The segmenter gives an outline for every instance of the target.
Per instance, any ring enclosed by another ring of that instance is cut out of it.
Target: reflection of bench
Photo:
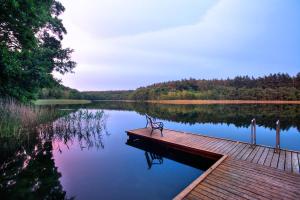
[[[161,122],[156,122],[155,119],[152,118],[146,114],[146,118],[147,122],[146,126],[147,128],[149,124],[151,128],[151,136],[153,132],[153,131],[157,129],[160,130],[161,134],[161,136],[163,136],[162,132],[164,127],[164,124]]]
[[[152,165],[157,164],[157,165],[159,164],[163,164],[163,157],[154,153],[148,152],[145,151],[145,155],[148,166],[148,169],[151,169]]]

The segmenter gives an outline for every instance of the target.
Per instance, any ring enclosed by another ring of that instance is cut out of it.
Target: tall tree
[[[59,16],[65,9],[61,3],[55,0],[0,0],[1,7],[0,8],[0,96],[11,96],[22,101],[27,101],[34,98],[39,89],[43,87],[48,87],[58,82],[52,75],[53,70],[63,74],[72,71],[76,64],[71,60],[70,56],[73,50],[68,48],[63,48],[61,42],[66,31]]]

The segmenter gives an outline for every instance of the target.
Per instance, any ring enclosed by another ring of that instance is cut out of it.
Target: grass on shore
[[[211,104],[300,104],[300,100],[298,101],[291,101],[273,100],[150,100],[146,102],[152,103],[165,104],[181,104],[185,105],[190,104],[200,105]]]
[[[0,138],[15,135],[21,135],[22,132],[33,129],[40,124],[45,123],[58,117],[64,115],[63,111],[58,111],[54,109],[48,108],[43,108],[35,106],[31,104],[23,104],[15,100],[11,99],[0,99]]]
[[[74,104],[72,105],[77,104],[88,104],[92,102],[90,100],[86,100],[70,99],[40,99],[33,102],[35,103],[33,104],[38,105],[59,105]]]
[[[295,101],[275,100],[149,100],[144,102],[163,104],[176,104],[181,105],[179,104],[186,105],[190,104],[193,105],[199,105],[220,104],[300,104],[300,100]],[[64,99],[39,99],[34,102],[35,105],[56,105],[77,104],[87,104],[92,102],[89,100]],[[95,100],[98,101],[112,101],[131,102],[138,102],[140,101],[132,100]]]

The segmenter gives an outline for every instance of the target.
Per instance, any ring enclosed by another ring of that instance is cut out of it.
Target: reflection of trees
[[[102,141],[103,133],[108,134],[106,131],[106,116],[103,111],[91,112],[84,110],[80,110],[60,118],[53,122],[40,126],[37,130],[29,133],[24,133],[21,138],[17,135],[5,138],[0,138],[0,195],[1,199],[67,199],[66,193],[61,186],[59,179],[61,175],[55,166],[52,151],[53,150],[52,141],[63,141],[64,144],[69,145],[76,141],[78,141],[82,149],[85,147],[90,148],[92,147],[103,148],[104,146]]]
[[[61,174],[57,170],[52,155],[52,143],[49,141],[42,140],[38,137],[34,137],[34,136],[24,142],[24,146],[19,146],[12,157],[2,157],[2,163],[0,167],[0,191],[2,199],[66,199],[66,194],[59,181]],[[2,147],[0,152],[4,152],[6,149]]]
[[[61,149],[59,145],[62,141],[68,148],[76,141],[79,145],[82,150],[85,148],[89,149],[95,147],[98,149],[100,148],[104,148],[103,135],[109,135],[106,128],[107,116],[103,111],[99,111],[93,112],[86,110],[80,110],[64,117],[60,118],[52,123],[47,124],[40,127],[41,136],[45,137],[50,138],[58,144],[57,148],[61,153]]]
[[[300,131],[300,106],[296,105],[151,105],[147,112],[154,117],[160,118],[172,121],[187,123],[191,124],[200,123],[218,123],[233,124],[238,127],[249,127],[252,119],[255,118],[257,123],[257,125],[272,129],[275,129],[275,122],[279,119],[281,123],[281,129],[286,130],[292,127],[297,127]]]
[[[281,123],[281,129],[286,130],[292,127],[296,127],[300,132],[300,105],[269,105],[265,104],[223,105],[170,105],[156,104],[121,102],[99,102],[99,103],[88,105],[90,107],[106,109],[123,110],[134,110],[141,114],[149,114],[150,116],[166,120],[190,124],[201,123],[218,123],[233,124],[238,127],[249,127],[251,119],[256,118],[257,125],[268,128],[275,129],[275,122],[279,119]]]

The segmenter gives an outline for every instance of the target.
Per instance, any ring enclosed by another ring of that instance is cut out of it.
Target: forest
[[[210,80],[200,79],[185,79],[177,81],[172,81],[154,84],[146,87],[139,88],[133,92],[130,98],[136,100],[164,100],[187,99],[214,100],[288,100],[300,100],[300,72],[295,76],[291,76],[288,74],[278,73],[276,74],[271,74],[267,76],[257,78],[246,76],[238,76],[232,79],[214,79]]]
[[[214,79],[210,80],[200,79],[187,79],[158,83],[145,87],[141,87],[135,90],[105,91],[85,91],[83,92],[60,85],[53,88],[40,90],[38,98],[45,99],[49,98],[68,99],[110,100],[135,100],[139,101],[152,100],[176,100],[178,99],[193,100],[197,99],[202,100],[300,100],[300,72],[295,76],[291,76],[288,74],[278,73],[276,74],[272,74],[262,77],[255,78],[247,76],[240,76],[230,79]]]

